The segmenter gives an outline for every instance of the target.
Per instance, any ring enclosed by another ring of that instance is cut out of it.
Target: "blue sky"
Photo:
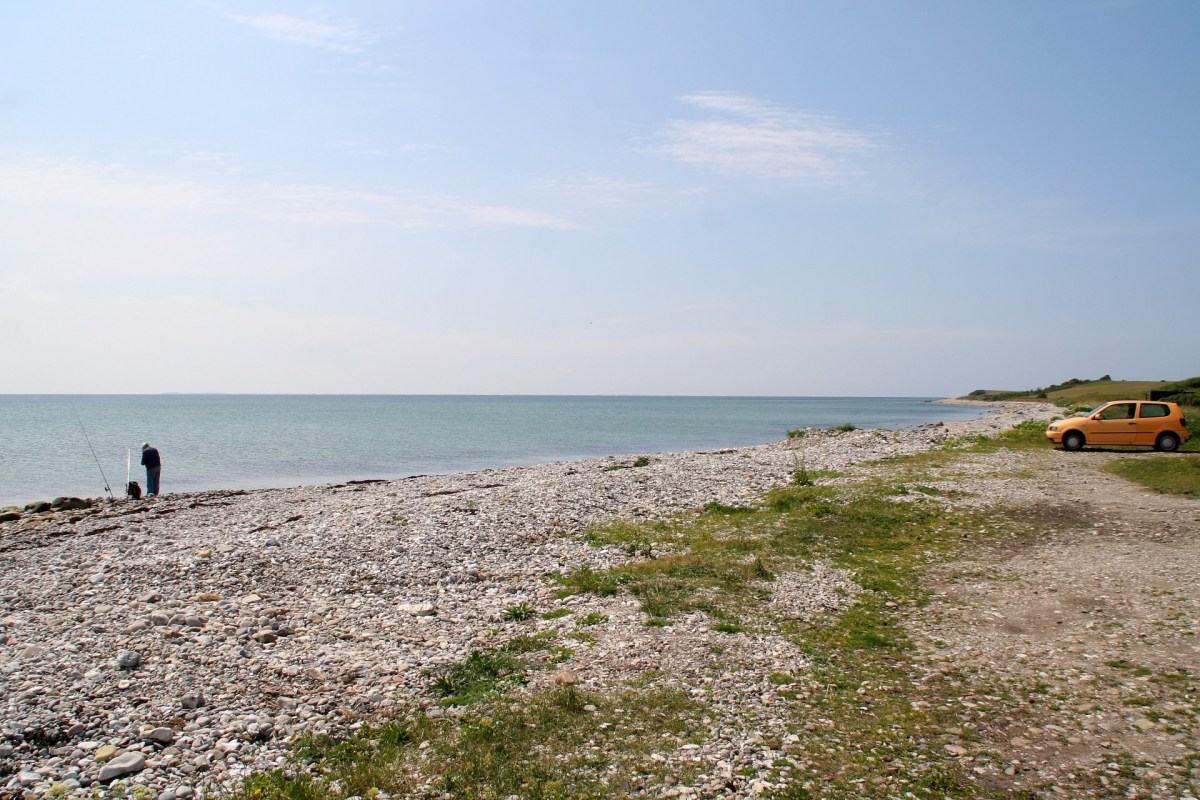
[[[1169,380],[1200,374],[1200,200],[1199,3],[1104,0],[937,2],[378,2],[44,1],[0,3],[0,392],[557,393],[787,395],[956,395],[978,388],[1029,388],[1079,376]]]

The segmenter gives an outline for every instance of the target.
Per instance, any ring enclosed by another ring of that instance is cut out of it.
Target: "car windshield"
[[[1110,404],[1108,403],[1104,403],[1087,412],[1084,416],[1090,417],[1098,413],[1107,406]]]

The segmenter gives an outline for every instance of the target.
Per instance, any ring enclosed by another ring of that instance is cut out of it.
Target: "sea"
[[[150,442],[162,453],[162,492],[305,486],[490,469],[603,456],[625,456],[746,446],[785,439],[788,430],[851,424],[859,428],[901,429],[926,423],[974,418],[983,413],[979,408],[929,404],[930,397],[833,397],[286,395],[166,394],[162,395],[0,395],[0,507],[68,496],[124,496],[127,475],[145,488],[145,474],[139,463],[142,443]]]

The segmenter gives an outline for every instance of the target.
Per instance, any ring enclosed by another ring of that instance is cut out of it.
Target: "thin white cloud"
[[[722,92],[696,92],[681,97],[684,102],[710,115],[707,119],[672,120],[660,135],[661,143],[654,150],[684,163],[707,167],[724,174],[814,185],[833,185],[845,182],[862,173],[862,157],[881,146],[867,133],[839,126],[829,118],[780,106],[738,94]]]
[[[662,190],[650,181],[635,181],[594,174],[587,173],[579,175],[539,181],[538,186],[560,193],[565,196],[604,206],[619,206],[628,204],[636,198],[659,194]]]
[[[281,223],[344,225],[376,225],[403,229],[465,226],[572,229],[578,226],[558,215],[535,209],[480,203],[475,200],[417,193],[400,188],[371,191],[320,184],[247,183],[241,180],[220,183],[140,172],[116,165],[99,165],[46,159],[0,165],[0,231],[9,242],[28,239],[24,234],[35,217],[42,222],[73,220],[76,226],[93,219],[99,228],[108,225],[133,231],[152,222],[159,226],[182,225],[193,227],[200,218],[221,215]]]
[[[191,281],[218,282],[240,276],[249,281],[267,282],[291,275],[320,273],[330,268],[330,245],[342,235],[374,241],[400,231],[429,229],[536,228],[563,230],[573,227],[567,220],[545,212],[465,201],[454,197],[424,195],[398,189],[373,192],[326,185],[212,182],[143,173],[120,167],[47,160],[18,164],[0,162],[0,276],[30,287],[44,282],[93,287],[121,281]]]
[[[364,51],[374,38],[354,25],[320,21],[282,14],[261,14],[252,16],[230,15],[230,19],[264,36],[280,41],[337,52],[358,53]]]
[[[569,230],[578,229],[578,225],[551,213],[509,207],[489,206],[476,206],[463,209],[467,218],[479,224],[501,227],[522,227],[543,228],[557,230]]]

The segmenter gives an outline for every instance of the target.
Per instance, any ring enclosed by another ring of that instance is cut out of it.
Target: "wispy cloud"
[[[544,228],[558,230],[569,230],[579,228],[576,224],[551,213],[510,207],[488,206],[477,206],[464,209],[467,217],[477,223],[489,226],[506,227],[523,227]]]
[[[814,185],[831,185],[844,182],[862,172],[862,156],[881,147],[875,138],[863,132],[843,127],[827,117],[792,109],[734,93],[718,92],[698,92],[682,96],[682,101],[708,114],[708,118],[672,120],[660,135],[661,143],[654,150],[685,163],[708,167],[723,174],[783,180]]]
[[[260,34],[276,40],[338,52],[356,53],[362,52],[374,38],[353,24],[320,21],[282,14],[260,14],[252,16],[230,15],[230,19]]]
[[[630,180],[589,173],[574,176],[543,180],[539,182],[539,186],[568,197],[603,206],[617,206],[629,204],[633,199],[660,194],[662,190],[651,182],[640,180]]]
[[[371,190],[318,184],[199,180],[138,172],[120,166],[83,164],[69,161],[39,160],[22,163],[0,163],[0,263],[14,273],[93,274],[100,268],[115,276],[188,275],[223,269],[235,271],[249,261],[266,271],[262,242],[270,241],[274,235],[244,237],[245,224],[258,225],[397,230],[471,228],[535,228],[565,230],[577,227],[564,217],[541,210],[479,202],[478,198],[430,195],[394,187]],[[295,261],[307,263],[316,256],[291,251]]]
[[[172,212],[228,214],[276,222],[347,224],[376,224],[404,228],[448,227],[465,224],[493,227],[540,227],[552,229],[573,229],[579,226],[564,217],[542,210],[479,202],[473,199],[417,193],[398,187],[373,191],[322,184],[249,182],[217,183],[133,171],[117,165],[94,165],[48,159],[21,163],[0,163],[0,195],[17,207],[66,205],[77,208],[115,209],[162,215]]]

